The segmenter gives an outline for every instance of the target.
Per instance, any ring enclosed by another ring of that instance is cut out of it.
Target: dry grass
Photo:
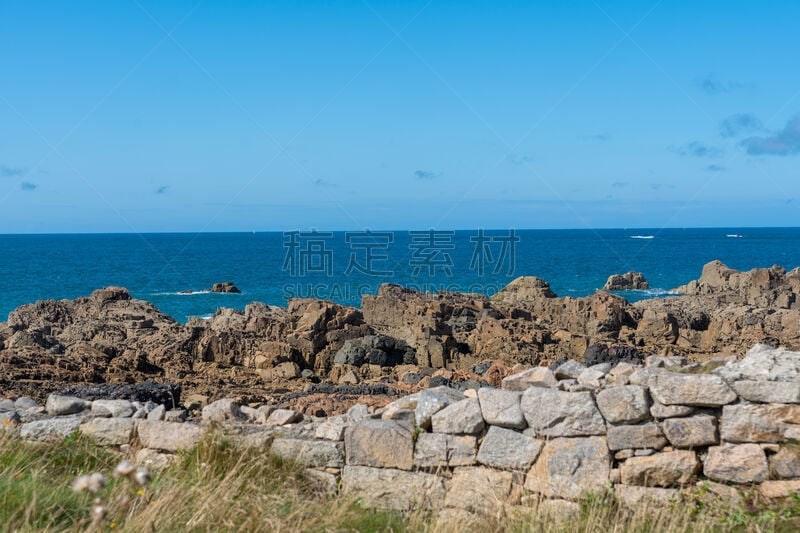
[[[435,516],[418,513],[405,514],[364,509],[356,500],[342,496],[325,496],[314,492],[312,485],[302,479],[300,467],[254,451],[245,451],[212,437],[197,448],[180,456],[178,463],[157,474],[144,490],[123,479],[109,478],[109,483],[101,492],[108,514],[94,525],[89,512],[94,495],[73,493],[69,485],[77,475],[99,471],[109,474],[122,456],[74,435],[62,442],[34,445],[0,433],[0,522],[7,531],[85,531],[89,530],[164,531],[406,531],[454,532],[458,531],[565,532],[667,531],[671,532],[738,531],[795,531],[800,529],[800,506],[796,500],[771,509],[733,508],[710,504],[702,496],[662,508],[640,508],[633,514],[608,496],[595,496],[584,499],[579,517],[562,522],[530,508],[520,507],[500,518],[478,518],[466,515],[437,520]]]
[[[86,439],[75,436],[58,443],[31,444],[0,434],[0,524],[12,531],[84,531],[92,528],[90,509],[94,495],[74,493],[69,485],[77,475],[98,471],[108,474],[109,484],[100,492],[108,511],[101,528],[135,531],[403,531],[414,524],[414,518],[394,513],[365,510],[355,501],[339,498],[333,499],[315,493],[310,483],[301,478],[301,468],[265,454],[239,449],[221,440],[207,439],[196,449],[181,455],[175,464],[156,475],[147,487],[140,489],[125,479],[115,479],[110,474],[123,456],[94,445]]]

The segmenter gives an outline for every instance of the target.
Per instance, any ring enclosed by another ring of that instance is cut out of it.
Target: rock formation
[[[381,286],[375,295],[364,295],[360,309],[314,299],[291,299],[285,308],[252,302],[241,311],[221,307],[208,321],[194,318],[184,325],[159,312],[152,304],[134,299],[124,288],[109,287],[72,301],[45,300],[17,308],[0,327],[0,391],[38,397],[70,385],[155,381],[180,384],[184,394],[201,394],[212,399],[227,395],[247,398],[299,392],[309,388],[304,401],[310,412],[340,410],[347,406],[330,404],[323,392],[311,393],[311,386],[370,386],[388,382],[398,392],[410,392],[433,385],[453,385],[464,389],[499,383],[516,365],[518,369],[575,360],[590,364],[623,362],[637,364],[649,355],[682,356],[693,363],[718,355],[742,353],[758,342],[800,349],[800,271],[787,272],[779,267],[739,272],[713,261],[704,267],[701,278],[675,290],[683,296],[644,300],[631,304],[621,297],[602,291],[582,298],[558,297],[544,280],[534,277],[519,277],[493,296],[448,292],[424,293],[389,284]],[[358,394],[344,396],[355,402]]]
[[[621,332],[621,338],[640,346],[653,343],[675,353],[693,354],[740,353],[757,342],[789,347],[795,349],[800,348],[800,268],[787,273],[783,267],[759,268],[744,272],[733,270],[717,260],[705,265],[700,278],[674,290],[683,297],[646,300],[632,304],[642,315],[635,332]],[[653,342],[660,335],[661,341]]]
[[[631,272],[633,271],[622,274],[615,274],[609,277],[602,290],[609,291],[643,290],[649,289],[649,284],[641,272]]]
[[[241,293],[241,290],[237,287],[231,282],[222,282],[220,283],[214,283],[212,287],[209,292],[216,293]]]

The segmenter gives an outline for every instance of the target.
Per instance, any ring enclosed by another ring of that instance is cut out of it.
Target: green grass
[[[401,514],[364,509],[355,501],[316,494],[312,485],[301,476],[302,468],[268,454],[237,448],[227,441],[209,437],[192,451],[180,454],[176,462],[163,471],[155,474],[151,483],[142,490],[126,480],[115,479],[110,473],[124,457],[120,454],[95,446],[90,440],[73,435],[60,442],[31,444],[0,433],[0,523],[8,531],[84,531],[94,529],[140,531],[405,531],[409,519]],[[109,483],[100,493],[109,512],[101,524],[93,524],[89,510],[96,495],[74,493],[70,485],[77,476],[97,471],[106,474]]]
[[[538,512],[534,504],[527,507],[517,506],[502,516],[436,520],[436,515],[417,512],[408,514],[366,509],[355,500],[344,496],[327,496],[315,493],[313,485],[303,478],[301,467],[256,450],[242,449],[211,435],[194,450],[180,454],[171,466],[155,475],[151,483],[142,489],[125,480],[116,479],[110,474],[123,456],[73,434],[62,442],[31,444],[0,432],[0,524],[8,531],[273,531],[364,532],[445,531],[571,532],[586,531],[604,533],[627,531],[654,532],[800,531],[800,496],[772,506],[759,501],[754,490],[744,490],[741,503],[734,506],[712,499],[701,486],[679,501],[663,507],[644,506],[632,512],[607,493],[589,495],[581,501],[579,516],[565,521]],[[99,493],[108,512],[102,520],[93,523],[90,510],[94,495],[73,493],[70,485],[76,476],[97,471],[107,474],[110,483]]]
[[[59,530],[82,524],[91,500],[90,495],[73,493],[70,484],[75,477],[88,471],[110,471],[117,463],[119,457],[74,434],[64,439],[63,443],[38,445],[21,443],[12,438],[0,437],[0,523],[5,524],[8,529],[30,529],[34,530],[53,529]]]

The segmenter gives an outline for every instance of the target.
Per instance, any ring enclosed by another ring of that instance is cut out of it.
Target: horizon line
[[[294,231],[313,231],[341,233],[366,231],[379,232],[395,232],[426,231],[430,230],[441,231],[467,232],[480,230],[489,232],[504,231],[611,231],[653,231],[657,232],[667,230],[755,230],[778,229],[800,229],[800,226],[696,226],[634,227],[609,227],[571,228],[516,228],[512,227],[498,228],[483,228],[479,227],[469,228],[416,228],[394,229],[379,228],[337,229],[311,227],[276,230],[235,230],[213,231],[103,231],[81,232],[30,232],[0,233],[0,237],[29,236],[57,236],[122,235],[182,235],[269,234],[274,233],[279,234]]]

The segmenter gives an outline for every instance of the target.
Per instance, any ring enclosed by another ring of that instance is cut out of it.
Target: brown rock
[[[373,326],[377,332],[402,340],[415,350],[417,355],[417,364],[424,367],[444,368],[457,351],[457,343],[454,338],[458,328],[454,328],[454,317],[465,317],[464,322],[475,322],[466,318],[470,316],[474,317],[487,303],[485,296],[450,293],[428,294],[394,285],[386,284],[380,286],[376,295],[363,295],[362,306],[365,320]]]
[[[209,292],[216,293],[241,293],[241,290],[235,286],[232,282],[223,282],[219,283],[214,283]]]
[[[649,284],[646,280],[641,272],[632,272],[632,271],[625,274],[615,274],[609,277],[602,290],[611,291],[642,290],[649,289]]]
[[[262,379],[267,382],[296,378],[300,376],[300,368],[295,362],[283,362],[274,367],[257,369],[257,372]]]
[[[471,366],[481,360],[495,363],[482,377],[496,387],[516,362],[529,367],[566,356],[577,360],[591,346],[614,346],[620,350],[704,360],[708,356],[742,354],[759,341],[787,347],[769,356],[770,349],[759,348],[760,363],[754,364],[755,353],[731,365],[720,357],[691,369],[704,372],[722,364],[715,372],[738,390],[742,398],[761,402],[798,401],[796,380],[787,378],[787,369],[800,376],[800,361],[790,350],[800,348],[800,269],[788,272],[778,266],[739,273],[718,262],[706,266],[700,279],[681,289],[687,296],[630,303],[604,291],[583,298],[557,297],[544,280],[520,277],[490,299],[482,295],[445,292],[432,295],[388,285],[365,297],[362,310],[313,299],[292,299],[286,309],[253,302],[242,311],[221,308],[208,320],[193,318],[181,325],[148,303],[133,299],[124,288],[109,287],[84,298],[60,301],[47,300],[17,308],[0,328],[0,387],[11,396],[31,395],[39,400],[69,384],[157,381],[181,384],[183,395],[202,394],[211,401],[224,397],[245,398],[298,392],[308,383],[279,380],[266,382],[253,370],[272,369],[282,365],[313,370],[317,378],[339,383],[330,376],[334,358],[346,341],[381,335],[409,343],[420,367],[449,368],[455,381],[477,377],[457,368]],[[299,409],[312,415],[345,407],[360,399],[358,394],[327,400],[311,392],[291,400]],[[346,382],[380,380],[388,369],[356,368]],[[645,385],[643,369],[607,381],[619,384]],[[800,437],[794,422],[781,421],[780,439]],[[662,412],[685,404],[653,405],[657,418],[668,418],[676,414]],[[396,387],[405,393],[420,389],[416,384],[404,383]],[[772,433],[770,427],[757,429],[756,433]]]
[[[780,499],[789,497],[800,493],[800,480],[782,480],[764,481],[756,488],[761,496],[768,499]]]

